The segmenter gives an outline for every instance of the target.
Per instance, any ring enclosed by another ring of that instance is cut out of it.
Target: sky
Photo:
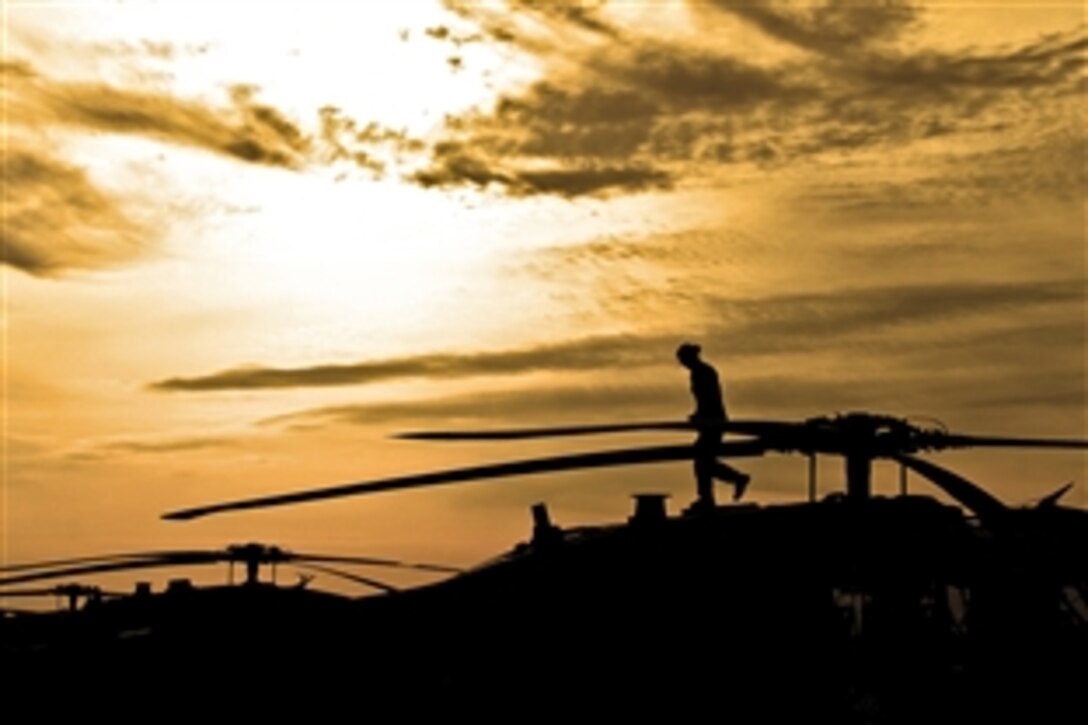
[[[873,0],[605,2],[155,2],[4,2],[2,224],[3,467],[0,560],[9,561],[262,540],[299,551],[397,556],[468,566],[526,536],[531,503],[547,500],[559,524],[601,523],[626,516],[632,492],[667,491],[674,511],[692,498],[694,488],[685,464],[473,484],[230,515],[184,524],[160,521],[163,511],[216,501],[531,455],[665,441],[649,435],[518,444],[439,445],[389,439],[396,430],[684,418],[693,407],[675,346],[696,340],[722,376],[731,416],[794,420],[858,409],[943,423],[955,432],[1088,437],[1085,90],[1088,25],[1082,3]],[[1067,502],[1088,507],[1088,457],[1076,452],[962,451],[934,457],[1014,505],[1075,481]],[[804,458],[772,456],[737,464],[753,475],[750,499],[765,505],[804,497]],[[839,488],[842,462],[827,458],[819,466],[822,493]],[[877,463],[877,493],[894,493],[898,471]]]

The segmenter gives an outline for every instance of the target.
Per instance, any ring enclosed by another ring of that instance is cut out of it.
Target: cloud
[[[838,69],[848,77],[854,77],[897,97],[908,91],[921,98],[947,98],[950,93],[968,91],[1018,91],[1041,88],[1063,93],[1075,92],[1082,72],[1088,60],[1084,55],[1088,40],[1081,31],[1065,35],[1051,35],[1039,41],[1005,52],[951,54],[931,51],[920,51],[913,54],[896,53],[872,54],[865,56],[862,62]]]
[[[755,0],[739,3],[728,0],[715,0],[713,4],[717,10],[740,17],[768,35],[796,46],[821,53],[835,55],[855,53],[861,48],[894,38],[917,21],[919,12],[915,4],[906,0],[887,0],[877,3],[859,2],[855,0],[828,0],[798,3],[781,0]]]
[[[6,80],[19,79],[28,79],[36,77],[38,74],[31,64],[26,61],[18,59],[6,59],[0,63],[0,73]]]
[[[527,194],[548,193],[568,197],[591,195],[618,188],[629,192],[655,188],[668,188],[671,184],[669,175],[661,170],[639,165],[607,166],[589,165],[575,168],[535,171],[522,171],[517,178]]]
[[[115,441],[98,446],[98,450],[115,453],[168,453],[229,447],[233,447],[238,442],[233,439],[206,437],[190,437],[184,438],[157,440],[143,440]]]
[[[794,339],[792,348],[781,341],[762,347],[792,354],[797,368],[793,374],[770,373],[742,362],[752,349],[736,342],[741,336],[712,329],[699,338],[726,354],[711,360],[720,363],[730,412],[737,418],[776,417],[791,419],[853,409],[884,411],[900,415],[963,410],[965,422],[1000,411],[1063,411],[1076,422],[1088,392],[1084,386],[1085,366],[1061,352],[1084,343],[1083,324],[1073,321],[1018,326],[991,332],[972,331],[926,341],[892,340],[868,346],[868,351],[837,349],[831,340],[822,352],[833,352],[841,364],[824,369],[811,369],[811,338]],[[526,389],[515,388],[405,401],[348,404],[305,409],[265,419],[260,424],[299,431],[343,425],[407,427],[533,425],[560,422],[683,417],[691,404],[681,369],[655,376],[633,375],[623,384],[586,370],[581,383]],[[671,363],[671,340],[650,337],[630,341],[631,348],[645,346],[649,354],[639,357],[634,349],[622,351],[623,369]],[[857,365],[858,359],[876,359],[876,365]],[[1039,349],[1054,352],[1040,360]]]
[[[95,462],[109,459],[119,455],[125,456],[134,455],[153,455],[179,453],[203,450],[233,448],[239,444],[239,439],[207,436],[107,441],[76,450],[70,451],[63,456],[66,460],[78,462]]]
[[[428,26],[424,31],[425,35],[435,40],[449,42],[459,48],[467,44],[483,42],[485,38],[483,34],[479,33],[464,34],[456,32],[447,26],[444,25]]]
[[[16,125],[61,124],[87,130],[148,137],[171,143],[198,148],[244,161],[288,168],[296,167],[309,148],[310,141],[297,125],[274,108],[256,102],[254,88],[240,85],[232,90],[230,107],[216,108],[199,101],[183,99],[164,93],[116,87],[105,83],[82,83],[58,81],[24,71],[17,74],[9,73],[9,122]]]
[[[766,102],[791,103],[795,100],[812,96],[817,90],[809,85],[811,77],[802,67],[788,64],[778,68],[766,68],[721,52],[674,46],[658,42],[643,44],[630,50],[603,54],[589,59],[609,80],[650,95],[673,112],[709,111],[728,112],[754,107]]]
[[[518,96],[506,96],[500,99],[495,109],[496,134],[503,128],[516,128],[517,135],[511,134],[507,149],[495,142],[495,151],[514,150],[527,156],[622,158],[636,152],[649,135],[651,122],[661,110],[648,94],[596,85],[569,92],[546,81],[535,84]],[[484,128],[482,118],[475,131]]]
[[[136,258],[147,250],[146,241],[151,232],[144,225],[129,218],[119,200],[96,187],[83,169],[18,146],[7,149],[5,161],[6,200],[0,212],[0,249],[4,263],[34,275],[47,276],[73,269],[91,269]]]
[[[546,194],[607,196],[683,185],[686,181],[718,178],[737,165],[767,173],[801,164],[816,166],[845,161],[879,167],[888,151],[928,144],[929,158],[948,159],[959,149],[992,149],[994,138],[1003,134],[1005,143],[1031,150],[1034,138],[1061,131],[1082,137],[1075,111],[1088,43],[1083,27],[1045,36],[1013,47],[938,49],[925,46],[924,9],[904,0],[870,3],[836,0],[816,2],[689,3],[695,29],[673,34],[621,24],[605,3],[591,7],[509,1],[505,12],[475,4],[451,3],[454,10],[492,37],[501,28],[503,37],[544,64],[539,81],[502,95],[491,108],[474,110],[452,119],[431,152],[431,163],[408,178],[428,188],[489,187],[515,197]],[[578,173],[619,159],[668,182],[649,184],[637,176],[631,184],[568,186],[525,184],[524,172],[539,169]],[[707,13],[734,21],[723,35],[719,24],[699,22]],[[765,49],[769,40],[791,52],[749,52],[751,47]],[[1028,166],[1038,172],[1046,168],[1046,157],[1031,157]],[[946,146],[932,146],[933,139],[948,139]]]
[[[42,76],[26,61],[12,60],[0,67],[5,82],[8,146],[5,152],[5,202],[0,214],[3,224],[2,262],[32,275],[54,276],[76,269],[96,269],[130,261],[150,251],[161,232],[144,221],[134,202],[144,196],[138,189],[125,194],[102,186],[85,167],[70,161],[48,131],[58,126],[77,131],[148,137],[172,144],[198,148],[237,160],[285,168],[295,168],[310,148],[310,140],[294,123],[276,109],[256,102],[254,89],[240,86],[232,91],[232,106],[218,109],[193,100],[184,100],[162,93],[120,88],[101,83],[69,83]]]
[[[139,190],[123,195],[102,187],[88,170],[63,158],[64,152],[47,133],[57,126],[73,131],[143,137],[174,145],[200,149],[234,161],[294,170],[314,160],[325,162],[343,159],[380,174],[386,163],[376,155],[380,149],[392,149],[392,155],[419,152],[421,144],[403,133],[375,124],[359,124],[330,108],[322,110],[322,133],[313,137],[280,110],[257,101],[257,89],[242,84],[231,88],[229,104],[220,107],[159,92],[117,87],[109,84],[63,82],[40,75],[31,64],[17,59],[4,62],[0,69],[5,82],[9,145],[5,158],[6,199],[0,217],[4,221],[2,262],[32,275],[53,276],[75,269],[95,269],[130,261],[151,250],[161,232],[136,218],[133,200],[141,196]]]
[[[521,197],[542,194],[550,194],[570,198],[589,195],[600,195],[619,189],[629,192],[655,188],[667,188],[671,182],[668,173],[642,165],[630,164],[613,165],[591,162],[551,169],[511,169],[494,160],[490,160],[460,144],[446,144],[436,148],[434,162],[428,167],[415,172],[409,178],[424,188],[451,187],[469,184],[482,189],[492,186],[502,187],[509,196]]]
[[[9,120],[13,125],[62,124],[85,130],[150,137],[164,142],[198,148],[241,161],[296,170],[311,160],[356,159],[361,149],[390,148],[399,153],[419,152],[423,143],[400,131],[373,122],[362,124],[343,115],[338,108],[327,106],[319,110],[320,133],[312,136],[281,110],[258,101],[259,88],[241,83],[230,88],[229,103],[217,106],[202,100],[181,98],[167,93],[119,87],[103,83],[71,83],[43,77],[24,61],[7,61],[1,69],[9,82]]]
[[[735,355],[715,359],[723,376],[728,409],[737,419],[770,417],[792,419],[847,410],[870,410],[901,415],[963,411],[964,426],[999,411],[1061,411],[1083,430],[1081,411],[1088,392],[1082,371],[1063,368],[1059,359],[1036,365],[1022,359],[1006,360],[1010,352],[1036,342],[1058,350],[1071,328],[1056,326],[1041,330],[1018,330],[1001,335],[969,337],[960,344],[928,348],[913,357],[903,355],[904,350],[889,351],[876,375],[848,366],[818,373],[800,366],[794,374],[768,374],[738,365]],[[601,384],[598,378],[588,378],[584,385],[501,391],[381,404],[366,403],[309,409],[271,418],[263,423],[300,430],[340,425],[420,427],[527,425],[648,418],[682,418],[692,405],[681,370],[677,368],[653,383],[633,381],[630,385]],[[995,430],[1009,430],[1013,424],[1003,421],[989,426]],[[1004,356],[1008,365],[987,365]]]
[[[768,103],[783,109],[812,93],[801,77],[787,82],[754,65],[708,52],[674,49],[659,43],[599,51],[583,60],[592,73],[572,78],[546,78],[522,91],[501,96],[490,113],[469,112],[448,122],[446,137],[433,145],[431,163],[408,178],[424,187],[455,186],[496,187],[511,196],[556,195],[573,198],[585,195],[600,196],[672,187],[674,172],[663,163],[661,138],[671,133],[672,145],[677,146],[676,119],[692,127],[709,122],[705,114],[756,109]],[[682,158],[689,159],[691,150],[683,149]]]
[[[1088,281],[1077,278],[1025,282],[943,283],[840,290],[833,293],[785,295],[767,299],[749,299],[709,298],[707,305],[715,317],[726,320],[729,334],[741,341],[736,351],[742,354],[796,348],[798,342],[819,339],[831,342],[861,335],[878,340],[895,339],[888,334],[890,328],[921,323],[932,326],[944,321],[961,319],[973,315],[991,318],[1021,314],[1030,309],[1057,305],[1071,311],[1082,309],[1088,298]]]
[[[907,325],[932,325],[976,316],[1009,317],[1034,309],[1082,310],[1088,294],[1088,284],[1078,278],[1023,282],[953,283],[838,290],[824,294],[800,294],[763,298],[705,298],[708,317],[712,320],[697,331],[701,339],[722,340],[732,356],[747,356],[807,352],[815,338],[826,348],[860,340],[875,345],[896,345],[895,336],[887,333]],[[292,368],[256,366],[237,368],[202,376],[161,380],[150,385],[153,390],[193,392],[363,385],[405,378],[449,379],[493,375],[516,375],[534,372],[582,372],[624,369],[669,364],[676,345],[683,341],[680,336],[656,333],[639,335],[602,335],[515,349],[464,353],[435,353],[382,360]],[[928,344],[932,345],[941,339],[935,333]]]
[[[501,98],[492,116],[468,114],[449,123],[449,136],[432,146],[430,163],[407,178],[425,188],[465,186],[496,188],[510,196],[556,195],[569,198],[634,192],[671,186],[670,173],[635,155],[648,138],[656,108],[643,94],[599,88],[585,89],[574,95],[548,83],[539,83],[520,96]]]
[[[616,27],[601,19],[598,9],[608,4],[606,2],[590,3],[570,3],[533,0],[511,0],[510,4],[512,12],[532,12],[573,29],[585,31],[615,39],[619,37],[619,31]]]
[[[463,34],[471,38],[481,35],[499,43],[512,45],[533,53],[561,53],[573,43],[603,39],[615,41],[624,38],[620,28],[604,19],[600,11],[608,6],[606,1],[592,3],[542,2],[535,0],[508,0],[505,7],[463,0],[443,0],[448,10],[466,20],[479,29],[479,33]],[[432,33],[428,29],[428,34],[438,39],[456,40],[452,34]]]
[[[1004,230],[1008,231],[1008,223],[1044,216],[1047,222],[1023,233],[1038,237],[1034,243],[1051,245],[1060,240],[1070,250],[1085,249],[1080,207],[1088,178],[1088,170],[1082,162],[1086,140],[1074,129],[1059,127],[982,148],[966,147],[944,157],[938,157],[906,174],[887,173],[880,178],[862,178],[848,174],[837,178],[831,176],[797,194],[796,205],[811,214],[833,214],[842,224],[879,223],[896,220],[915,226],[917,221],[960,220],[954,223],[963,245],[966,224],[976,227],[979,238],[970,245],[978,250],[992,246],[984,240],[994,235],[983,228],[997,219],[1005,219]],[[886,242],[861,253],[879,256],[892,249]],[[1064,228],[1055,228],[1060,220]]]
[[[444,421],[469,421],[499,423],[515,421],[581,420],[612,419],[620,409],[625,415],[681,409],[687,404],[682,376],[676,375],[677,385],[601,385],[588,382],[584,385],[526,389],[514,389],[427,399],[384,403],[365,403],[331,406],[302,410],[266,419],[261,424],[303,429],[318,426],[344,424],[364,426]]]
[[[406,158],[423,151],[424,145],[422,141],[411,136],[405,131],[391,128],[375,122],[363,124],[348,116],[335,106],[324,106],[319,110],[320,126],[316,155],[325,162],[347,161],[372,172],[378,177],[382,176],[390,164],[403,162]]]
[[[483,375],[502,375],[548,370],[592,370],[625,364],[647,364],[652,359],[635,344],[638,338],[616,335],[580,339],[575,341],[502,351],[476,352],[462,354],[440,353],[347,364],[335,364],[296,368],[245,367],[193,378],[173,378],[153,383],[150,388],[162,391],[203,391],[334,386],[368,384],[402,378],[423,377],[444,379]]]

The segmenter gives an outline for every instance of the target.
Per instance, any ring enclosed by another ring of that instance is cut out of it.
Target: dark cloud
[[[274,109],[254,102],[252,89],[241,87],[232,93],[233,107],[225,110],[214,110],[202,104],[165,95],[117,88],[108,85],[51,82],[28,90],[29,100],[37,106],[42,120],[73,124],[95,130],[124,134],[142,135],[178,144],[196,147],[249,162],[285,167],[297,167],[310,142],[296,125]]]
[[[736,118],[723,136],[721,122],[707,123],[688,134],[693,158],[707,159],[695,152],[712,137],[728,142],[726,161],[776,165],[831,157],[849,157],[875,149],[898,149],[940,137],[958,137],[968,145],[986,137],[1031,128],[1041,137],[1057,133],[1075,133],[1072,115],[1063,109],[1075,95],[1085,62],[1083,50],[1088,38],[1079,31],[1003,52],[944,53],[924,50],[909,52],[890,49],[866,51],[851,57],[815,62],[810,70],[815,76],[807,86],[808,96],[795,89],[794,104],[786,114],[780,106],[751,111],[745,123]],[[1046,158],[1035,158],[1024,168],[1034,173],[1046,168]]]
[[[817,52],[836,55],[855,53],[861,48],[896,37],[918,19],[918,8],[908,0],[887,0],[875,3],[859,2],[855,0],[826,0],[800,4],[775,0],[755,0],[739,3],[728,0],[715,0],[713,5],[720,11],[732,14],[749,22],[766,34],[796,46]]]
[[[483,34],[479,33],[459,33],[444,25],[426,27],[424,32],[427,36],[436,40],[449,42],[458,47],[471,43],[477,43],[481,42],[485,39]]]
[[[890,339],[889,329],[912,323],[931,325],[972,315],[991,317],[1004,315],[1010,318],[1032,308],[1055,306],[1071,311],[1083,309],[1088,299],[1088,282],[1082,279],[1016,282],[929,284],[841,290],[834,293],[785,295],[768,299],[735,300],[726,298],[710,299],[707,304],[715,316],[723,320],[730,335],[738,341],[730,347],[740,354],[795,349],[813,338],[833,342],[861,334],[876,341]]]
[[[1083,338],[1083,325],[1056,322],[1049,324],[1022,326],[990,333],[975,332],[929,343],[887,342],[873,351],[880,363],[876,372],[844,362],[835,369],[811,371],[800,360],[811,357],[808,340],[794,340],[798,366],[793,374],[738,372],[737,360],[747,352],[735,345],[738,336],[708,330],[705,341],[725,355],[713,357],[727,382],[726,397],[731,414],[737,417],[768,417],[795,419],[841,411],[862,409],[904,415],[963,413],[964,423],[1001,412],[1062,410],[1076,422],[1086,398],[1084,365],[1056,353]],[[631,376],[627,384],[601,383],[599,377],[587,378],[582,385],[562,385],[544,388],[495,390],[419,400],[339,405],[297,411],[260,421],[266,425],[306,431],[340,425],[418,427],[531,425],[578,421],[681,417],[691,406],[683,371],[678,368],[651,378],[644,375]],[[658,353],[648,364],[671,364],[669,340],[647,337],[640,342]],[[1009,430],[1013,423],[1002,418],[990,428]],[[629,368],[637,358],[626,354]],[[1040,356],[1040,349],[1056,354]]]
[[[545,0],[510,0],[511,9],[515,12],[527,11],[574,29],[585,31],[615,39],[620,36],[619,30],[601,19],[597,10],[607,2],[589,3],[581,3],[557,2]]]
[[[898,94],[901,89],[908,88],[918,94],[928,96],[947,96],[951,93],[969,90],[1022,90],[1043,88],[1073,91],[1087,61],[1084,53],[1088,40],[1081,32],[1070,36],[1049,36],[1045,39],[1007,52],[954,54],[923,51],[910,55],[899,53],[871,54],[863,58],[863,62],[841,68],[842,72],[852,74],[887,93]]]
[[[423,151],[424,145],[421,140],[411,137],[406,131],[395,129],[373,122],[361,124],[334,106],[324,106],[319,111],[320,125],[318,154],[326,161],[347,161],[380,177],[391,163],[399,163],[409,156]]]
[[[43,77],[25,61],[11,60],[0,66],[5,81],[7,118],[11,140],[5,158],[6,197],[3,212],[3,263],[37,275],[52,275],[65,270],[99,268],[132,259],[150,248],[159,234],[133,218],[131,198],[124,204],[110,192],[98,186],[84,169],[58,157],[57,152],[43,143],[31,146],[43,127],[63,125],[86,131],[147,137],[173,144],[196,148],[245,162],[294,170],[315,157],[323,161],[343,159],[380,174],[387,163],[377,155],[381,149],[392,149],[392,155],[419,152],[423,145],[404,133],[375,124],[359,124],[329,107],[321,112],[322,134],[313,138],[280,110],[258,101],[255,87],[240,85],[231,89],[229,106],[217,107],[160,93],[122,88],[100,83],[71,83]]]
[[[812,75],[799,66],[782,73],[718,52],[642,38],[632,43],[593,8],[568,4],[510,2],[510,16],[518,20],[528,16],[568,41],[555,67],[568,69],[572,60],[580,66],[578,73],[556,72],[521,91],[501,96],[489,113],[472,112],[451,120],[446,138],[433,147],[432,163],[410,178],[424,186],[493,185],[514,196],[556,193],[555,179],[563,182],[557,189],[566,197],[670,186],[676,172],[660,163],[665,160],[691,160],[696,143],[705,151],[701,138],[709,125],[719,129],[721,114],[745,114],[773,105],[776,113],[816,92],[810,85]],[[496,22],[493,11],[455,3],[455,10],[484,24]],[[601,42],[585,44],[572,41],[569,30],[588,30]],[[623,174],[616,174],[614,159],[624,159]],[[533,53],[548,53],[535,44],[522,44]],[[542,167],[549,169],[544,176],[530,176]],[[714,149],[720,154],[724,146],[719,138]],[[667,144],[671,152],[661,154]]]
[[[491,168],[489,161],[460,143],[448,142],[435,146],[434,159],[431,165],[412,174],[409,178],[425,188],[454,186],[465,184],[485,188],[492,184],[509,187],[516,185],[515,177],[500,170]]]
[[[141,193],[127,193],[125,200],[99,185],[85,169],[62,158],[58,150],[41,139],[41,128],[61,124],[88,131],[150,137],[170,143],[200,148],[246,162],[293,168],[310,148],[310,141],[296,125],[274,108],[255,102],[253,88],[239,87],[233,91],[231,109],[215,109],[168,95],[123,89],[104,84],[61,82],[40,76],[30,64],[12,60],[3,66],[9,141],[5,154],[5,202],[3,206],[3,263],[43,277],[74,269],[92,269],[132,260],[151,248],[160,233],[134,217],[134,202]]]
[[[552,2],[533,0],[508,0],[505,9],[467,0],[443,0],[447,9],[479,28],[481,35],[499,43],[510,44],[533,53],[562,53],[563,49],[583,36],[593,39],[621,40],[623,36],[620,29],[604,20],[599,10],[607,5],[606,1],[588,3]]]
[[[463,426],[486,427],[545,425],[559,423],[629,420],[643,417],[647,419],[682,418],[690,412],[691,402],[683,370],[678,367],[671,374],[662,376],[662,382],[652,385],[555,387],[530,390],[514,390],[389,403],[364,403],[308,409],[266,419],[262,424],[303,431],[341,425],[419,427]],[[725,395],[731,414],[738,418],[771,415],[796,418],[816,413],[878,405],[904,380],[866,381],[824,381],[794,377],[734,377],[729,378]]]
[[[561,386],[529,390],[509,390],[389,403],[363,403],[322,407],[293,412],[261,421],[262,425],[305,431],[345,425],[410,428],[525,426],[621,420],[683,418],[692,407],[684,371],[678,367],[655,384]],[[863,409],[900,414],[942,409],[949,399],[968,407],[988,408],[1044,406],[1059,395],[1051,385],[1032,391],[1027,375],[1003,379],[1003,386],[1031,390],[1010,396],[994,396],[993,376],[982,376],[977,390],[960,382],[918,371],[901,371],[872,379],[854,375],[819,379],[805,374],[738,376],[723,365],[720,372],[728,377],[724,391],[729,412],[736,418],[770,417],[791,420],[842,411]],[[1064,406],[1083,398],[1083,392],[1058,403]]]
[[[602,71],[612,80],[657,99],[675,113],[698,111],[732,112],[771,101],[783,103],[811,96],[817,91],[807,83],[810,76],[802,66],[787,65],[779,69],[768,69],[722,53],[651,43],[645,43],[634,49],[589,58],[595,69]]]
[[[517,129],[517,134],[508,136],[507,149],[496,143],[495,151],[513,150],[527,156],[571,158],[625,158],[638,151],[647,140],[659,108],[646,94],[627,90],[611,90],[605,87],[591,87],[571,92],[542,81],[517,97],[502,97],[495,109],[495,118],[498,128]]]
[[[480,137],[504,131],[509,141],[507,147],[491,142],[496,151],[515,151],[521,154],[566,157],[628,156],[642,151],[646,140],[663,125],[674,121],[703,124],[711,122],[708,113],[733,113],[773,103],[778,110],[815,93],[799,70],[788,82],[778,74],[729,57],[710,53],[646,43],[636,48],[600,53],[585,60],[593,70],[591,79],[580,78],[569,88],[544,79],[516,95],[503,96],[495,106],[493,119],[470,117],[464,119]]]
[[[65,82],[41,76],[27,63],[16,60],[5,63],[4,74],[8,81],[8,122],[13,127],[34,127],[46,124],[65,124],[93,131],[150,137],[171,143],[199,148],[245,161],[283,167],[296,167],[311,148],[311,141],[294,122],[273,107],[256,102],[256,90],[250,86],[237,86],[231,90],[231,105],[219,107],[158,92],[122,88],[104,83]]]
[[[883,50],[862,53],[854,57],[828,61],[817,66],[826,83],[818,99],[795,110],[792,126],[769,123],[760,134],[741,137],[741,143],[774,142],[780,161],[796,161],[833,154],[847,157],[859,151],[882,148],[897,149],[939,137],[959,137],[965,146],[1002,133],[1015,144],[1025,144],[1014,132],[1032,129],[1038,138],[1058,133],[1075,133],[1074,113],[1067,110],[1076,94],[1085,62],[1083,51],[1088,39],[1079,31],[1046,39],[1011,50],[990,53]],[[1033,172],[1046,168],[1048,160],[1038,157],[1023,168]]]
[[[644,44],[619,51],[602,51],[584,61],[593,71],[591,77],[565,81],[569,86],[547,78],[518,93],[500,97],[490,114],[472,113],[450,120],[447,138],[433,145],[431,163],[408,178],[425,187],[465,185],[481,187],[493,185],[513,196],[559,194],[568,198],[671,187],[673,172],[659,163],[662,140],[667,134],[673,147],[682,142],[677,123],[693,128],[716,123],[707,114],[755,109],[771,103],[780,111],[812,93],[799,74],[787,83],[759,67],[708,52],[675,49],[657,44]],[[691,158],[690,148],[674,155]],[[619,167],[614,160],[625,159]]]
[[[5,157],[5,202],[0,210],[0,246],[2,262],[31,274],[47,276],[71,269],[95,268],[131,259],[144,252],[150,231],[127,216],[118,200],[96,187],[83,169],[23,148],[8,147]]]
[[[861,377],[853,374],[821,380],[798,375],[734,379],[729,387],[728,402],[732,414],[737,417],[767,417],[791,419],[856,410],[861,410],[905,416],[938,416],[954,427],[981,425],[976,421],[994,418],[978,432],[1012,432],[1021,426],[1013,415],[1035,410],[1052,414],[1059,410],[1063,420],[1083,408],[1086,391],[1069,388],[1070,380],[1039,378],[1026,369],[1004,376],[985,371],[972,371],[971,377],[934,375],[931,371],[918,370],[879,377]],[[928,425],[932,422],[918,418],[919,424]]]
[[[1088,389],[1064,388],[1056,386],[1054,390],[1020,392],[1021,387],[1013,383],[1002,386],[1012,391],[979,398],[975,403],[978,408],[1052,410],[1056,408],[1064,408],[1079,412],[1088,407]]]
[[[119,456],[171,454],[213,449],[232,448],[238,446],[239,440],[234,438],[200,437],[181,437],[181,438],[150,440],[118,440],[105,442],[78,450],[71,451],[64,455],[65,459],[75,462],[94,462],[107,460]]]
[[[4,60],[0,65],[0,75],[7,77],[21,78],[25,79],[37,77],[37,73],[33,66],[27,62],[22,60]]]
[[[434,160],[429,167],[417,171],[408,178],[426,188],[470,185],[480,188],[497,187],[516,197],[546,194],[568,197],[601,195],[618,190],[629,192],[657,188],[667,188],[671,182],[669,175],[664,171],[637,164],[610,165],[591,161],[547,169],[511,169],[497,160],[488,158],[458,143],[446,143],[436,147]]]
[[[609,190],[621,189],[628,192],[657,188],[668,188],[671,184],[670,176],[663,171],[638,165],[614,166],[598,166],[590,165],[577,168],[535,171],[522,171],[517,178],[526,192],[519,189],[517,193],[536,194],[555,194],[567,197],[574,197],[599,194]]]
[[[217,390],[359,385],[409,377],[452,378],[482,375],[504,375],[546,370],[593,370],[621,365],[649,364],[653,355],[637,344],[638,338],[617,335],[585,338],[574,341],[506,351],[432,354],[350,364],[323,365],[301,368],[271,368],[256,366],[229,370],[211,375],[192,378],[174,378],[153,383],[152,389],[166,391],[213,391]]]
[[[896,337],[888,332],[913,324],[935,325],[976,316],[1006,315],[1010,320],[1031,310],[1055,308],[1067,318],[1069,310],[1083,310],[1088,294],[1088,283],[1076,278],[1025,282],[954,283],[840,290],[833,293],[784,295],[762,299],[708,298],[705,304],[710,322],[694,332],[703,340],[722,341],[731,356],[750,356],[808,352],[816,339],[824,349],[843,344],[897,345]],[[414,377],[444,379],[492,375],[515,375],[542,371],[581,372],[632,368],[668,364],[681,335],[650,334],[595,336],[519,349],[463,353],[438,353],[348,364],[331,364],[298,368],[244,367],[198,377],[168,379],[153,383],[150,388],[162,391],[207,391],[360,385]],[[938,332],[915,344],[923,348],[944,343]]]
[[[604,159],[615,159],[668,176],[671,184],[740,164],[771,170],[803,162],[817,164],[909,146],[944,137],[973,143],[986,135],[1031,128],[1043,134],[1076,128],[1075,114],[1059,111],[1079,93],[1088,39],[1082,29],[1050,35],[1008,49],[941,51],[904,39],[920,25],[921,9],[905,0],[871,3],[840,0],[812,3],[773,2],[690,4],[698,22],[700,12],[739,17],[753,34],[769,37],[807,52],[804,58],[742,55],[710,34],[718,25],[697,26],[693,37],[664,39],[643,28],[618,29],[602,20],[608,15],[561,3],[526,3],[510,0],[506,13],[469,3],[452,3],[454,10],[486,31],[498,27],[508,30],[521,48],[545,61],[545,75],[539,82],[501,97],[491,109],[466,113],[449,123],[444,138],[432,148],[432,163],[409,179],[426,186],[492,186],[512,195],[551,193],[549,187],[518,184],[521,171],[536,168],[583,169]],[[608,187],[611,193],[642,190],[644,185]],[[1031,158],[1030,168],[1045,169],[1045,158]],[[549,35],[566,39],[561,48],[543,39]],[[591,31],[592,43],[571,31]]]
[[[1088,344],[1088,316],[1081,297],[1078,303],[1070,302],[1061,314],[1047,314],[1055,308],[1043,308],[1033,315],[1027,315],[987,328],[972,330],[959,334],[946,334],[926,345],[910,339],[886,341],[885,348],[905,367],[926,371],[930,375],[969,381],[971,375],[987,371],[995,377],[1033,377],[1035,382],[1018,389],[1021,393],[1035,389],[1043,382],[1052,386],[1065,387],[1077,382],[1083,385],[1088,379],[1088,361],[1082,353]]]
[[[168,453],[231,447],[236,445],[237,441],[233,439],[206,437],[194,437],[151,441],[116,441],[104,444],[98,447],[98,451],[113,453]]]
[[[364,426],[449,421],[484,423],[499,423],[577,419],[589,421],[614,418],[620,409],[626,415],[656,413],[688,405],[682,374],[678,371],[674,381],[677,385],[636,385],[622,386],[591,384],[523,390],[515,389],[419,400],[384,403],[366,403],[332,406],[303,410],[266,419],[262,424],[304,429],[328,425],[347,424]]]
[[[956,214],[972,209],[983,209],[1005,201],[1044,198],[1070,205],[1068,216],[1081,213],[1071,207],[1081,203],[1088,179],[1088,170],[1082,162],[1086,149],[1085,140],[1071,130],[1058,129],[1000,147],[958,154],[954,158],[937,160],[912,178],[905,180],[892,178],[862,182],[829,180],[819,188],[805,192],[804,200],[813,213],[834,211],[862,221],[880,218],[910,219],[920,213]],[[1084,242],[1082,238],[1071,241],[1070,247]]]

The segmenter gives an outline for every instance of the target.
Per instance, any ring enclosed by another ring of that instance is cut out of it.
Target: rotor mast
[[[869,415],[853,413],[841,417],[840,421],[845,435],[846,444],[843,451],[845,460],[846,492],[848,500],[861,501],[869,499],[872,493],[872,465],[876,440],[876,426]]]
[[[862,452],[852,452],[845,457],[846,491],[848,499],[854,501],[868,500],[871,496],[872,456]]]

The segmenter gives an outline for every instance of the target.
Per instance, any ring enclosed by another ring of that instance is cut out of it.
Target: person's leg
[[[712,432],[709,436],[706,432],[700,433],[694,445],[694,463],[693,468],[697,486],[697,502],[711,506],[715,506],[714,485],[715,469],[717,464],[716,455],[718,442],[720,438],[716,440]]]
[[[746,489],[750,479],[749,475],[722,462],[716,461],[715,463],[713,477],[732,484],[734,487],[733,501],[740,500]]]
[[[694,475],[696,479],[697,489],[697,498],[699,502],[713,506],[715,503],[715,499],[713,486],[714,476],[714,460],[697,457],[694,462]]]
[[[703,461],[701,468],[697,466],[697,479],[700,471],[705,476],[732,484],[734,488],[733,501],[739,500],[743,495],[750,479],[749,475],[724,463],[717,458],[723,434],[721,430],[701,432],[696,442],[696,462]]]

